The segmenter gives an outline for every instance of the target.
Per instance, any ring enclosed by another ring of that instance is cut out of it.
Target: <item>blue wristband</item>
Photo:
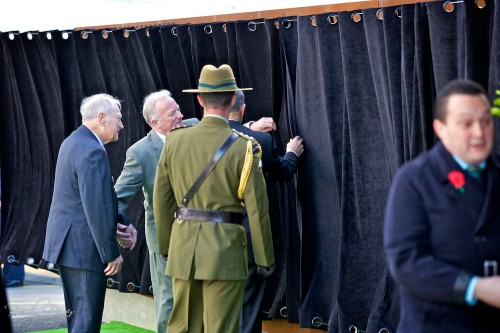
[[[477,303],[477,299],[474,296],[475,289],[477,282],[479,278],[477,276],[473,276],[470,280],[467,287],[465,295],[465,301],[469,306],[473,306]]]

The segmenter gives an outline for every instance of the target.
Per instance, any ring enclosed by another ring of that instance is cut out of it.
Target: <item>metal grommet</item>
[[[171,32],[173,36],[178,36],[178,34],[177,27],[172,27]]]
[[[389,329],[385,328],[381,328],[378,332],[379,333],[390,333]]]
[[[360,12],[356,12],[358,13],[353,13],[351,16],[352,20],[356,23],[359,23],[362,19],[362,13]]]
[[[225,22],[222,27],[222,29],[226,34],[227,32],[227,25]]]
[[[81,31],[80,34],[81,38],[84,39],[88,39],[89,35],[92,32],[90,31]]]
[[[249,21],[247,27],[248,25],[248,30],[253,31],[257,30],[256,29],[256,23],[253,21]]]
[[[384,17],[383,16],[383,11],[382,9],[378,9],[376,13],[376,17],[380,20],[383,21]]]
[[[15,39],[15,35],[17,35],[13,33],[9,33],[8,36],[10,40],[14,40]]]
[[[37,264],[35,264],[35,259],[32,257],[28,257],[26,260],[26,264],[29,266],[37,268],[40,266]]]
[[[53,39],[52,38],[52,36],[50,32],[47,32],[46,34],[46,38],[49,40]]]
[[[318,317],[314,317],[311,322],[311,324],[315,327],[320,327],[323,323],[322,319]]]
[[[351,325],[349,328],[349,333],[366,333],[366,331],[360,329],[354,325]]]
[[[280,28],[280,24],[279,20],[276,20],[274,23],[274,25],[275,29],[279,30]]]
[[[132,292],[136,289],[140,289],[140,286],[134,284],[133,282],[129,282],[128,284],[127,282],[127,290],[131,292]]]
[[[14,255],[10,255],[8,256],[7,257],[7,263],[11,264],[15,263],[19,263],[19,262],[15,257]]]
[[[280,314],[283,318],[287,318],[288,313],[287,311],[287,307],[282,307],[279,312]]]
[[[155,294],[153,292],[153,286],[151,285],[148,289],[151,294]]]
[[[286,29],[287,29],[291,28],[293,20],[294,21],[296,21],[296,19],[284,19],[282,23],[283,27]]]
[[[116,283],[118,286],[119,282],[112,279],[113,278],[108,278],[106,282],[108,287],[110,288],[114,286]]]
[[[397,7],[395,10],[395,13],[398,18],[401,18],[402,16],[402,11],[401,7]]]
[[[338,23],[338,16],[335,14],[331,14],[327,17],[327,21],[331,24],[334,25]]]
[[[476,0],[475,2],[476,6],[480,9],[482,9],[486,7],[486,1],[484,0]]]
[[[443,4],[443,8],[446,12],[450,13],[454,11],[455,7],[455,3],[451,1],[447,1]]]
[[[212,29],[211,25],[205,25],[204,30],[206,34],[212,34]]]
[[[111,31],[107,30],[102,30],[101,33],[102,38],[106,39],[108,38]]]
[[[26,35],[28,39],[28,40],[32,40],[33,38],[33,34],[31,32],[27,32],[27,35]]]
[[[310,21],[310,22],[312,26],[316,27],[316,17],[315,15],[311,16]]]
[[[150,37],[150,32],[148,28],[146,28],[145,31],[145,35],[148,37]]]

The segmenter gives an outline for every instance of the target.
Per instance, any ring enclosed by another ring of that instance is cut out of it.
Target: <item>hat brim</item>
[[[182,90],[182,92],[189,93],[211,93],[230,92],[235,92],[236,90],[240,90],[244,91],[253,90],[253,88],[238,88],[236,89],[233,88],[229,89],[220,89],[216,90],[202,89],[186,89]]]

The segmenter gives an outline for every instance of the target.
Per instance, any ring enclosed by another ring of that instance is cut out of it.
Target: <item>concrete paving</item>
[[[25,265],[25,275],[24,286],[10,288],[6,288],[6,292],[11,316],[11,321],[14,333],[34,332],[67,327],[63,290],[59,275],[48,270],[38,269]],[[120,321],[143,328],[155,330],[156,324],[153,299],[136,293],[123,293],[113,289],[107,289],[103,318],[103,322]],[[130,311],[132,305],[138,311]]]
[[[66,317],[63,291],[59,275],[46,270],[32,268],[25,265],[25,275],[24,286],[10,288],[6,288],[6,291],[13,330],[14,333],[42,331],[47,330],[67,327],[66,321]]]

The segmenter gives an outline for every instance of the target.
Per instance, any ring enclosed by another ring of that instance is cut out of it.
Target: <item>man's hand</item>
[[[294,152],[297,156],[298,157],[304,152],[303,141],[303,139],[299,136],[297,136],[292,139],[291,138],[289,142],[287,145],[286,151],[288,152],[290,151]]]
[[[257,268],[257,274],[262,276],[266,278],[273,274],[276,268],[276,265],[274,264],[268,267],[258,265]]]
[[[119,245],[123,248],[128,248],[132,251],[134,249],[137,242],[137,231],[134,226],[130,224],[127,226],[123,224],[119,223],[117,223],[117,238]]]
[[[266,132],[270,132],[277,129],[277,127],[272,117],[263,117],[257,121],[254,122],[249,125],[249,128],[255,131]]]
[[[480,277],[477,281],[474,296],[480,301],[491,306],[496,308],[500,308],[500,276],[493,276],[491,277]]]
[[[117,258],[110,262],[109,261],[106,268],[104,271],[105,275],[107,276],[111,276],[117,274],[120,270],[122,266],[123,262],[123,259],[121,255],[120,254]]]

